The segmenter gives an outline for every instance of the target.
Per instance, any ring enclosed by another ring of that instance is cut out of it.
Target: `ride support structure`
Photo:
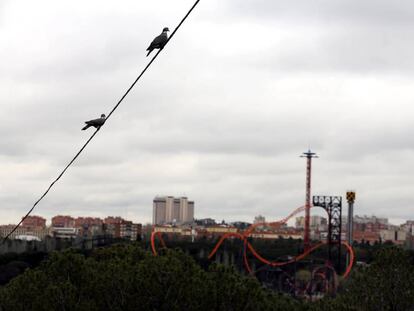
[[[348,204],[348,213],[347,232],[347,241],[349,245],[352,245],[353,241],[353,213],[355,198],[356,196],[355,191],[349,191],[346,193],[346,197]],[[347,256],[347,265],[349,262],[349,256]]]
[[[307,159],[306,174],[306,186],[305,209],[305,213],[304,236],[304,249],[305,251],[309,250],[311,246],[310,241],[310,218],[311,198],[310,200],[311,194],[311,176],[312,162],[312,158],[318,158],[318,156],[313,151],[312,153],[310,149],[308,151],[303,153],[304,154],[300,156]]]
[[[342,196],[313,196],[313,206],[318,206],[322,208],[326,211],[328,218],[328,234],[327,238],[328,252],[328,260],[335,263],[337,271],[339,271],[341,267],[341,247],[342,243],[341,239],[342,221]]]

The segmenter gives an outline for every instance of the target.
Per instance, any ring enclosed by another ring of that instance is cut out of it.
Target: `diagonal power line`
[[[98,127],[96,130],[72,159],[54,181],[50,184],[48,188],[38,200],[34,204],[31,208],[21,220],[13,229],[13,230],[4,237],[2,241],[2,244],[13,234],[25,219],[29,216],[36,206],[47,194],[58,180],[63,176],[67,169],[71,166],[86,147],[92,140],[98,132],[100,128]],[[128,94],[140,79],[155,60],[163,49],[161,47],[157,52],[135,80],[123,95],[117,103],[110,112],[106,118],[106,122],[123,101]],[[164,46],[165,47],[175,34],[196,6],[201,0],[197,0],[186,14],[178,25],[171,34]]]

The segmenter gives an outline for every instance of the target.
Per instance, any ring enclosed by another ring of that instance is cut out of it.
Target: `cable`
[[[142,76],[157,57],[159,55],[163,48],[162,48],[157,51],[157,52],[141,73],[132,84],[118,102],[110,112],[107,117],[106,121],[118,107],[130,91],[135,85]],[[176,32],[180,27],[199,2],[201,0],[197,0],[178,25],[171,34],[168,39],[165,45],[164,44],[164,48],[172,38]]]
[[[7,240],[9,236],[15,232],[20,225],[30,214],[34,209],[37,204],[42,200],[53,186],[63,175],[69,167],[76,159],[89,143],[95,135],[96,135],[100,128],[98,127],[96,130],[74,157],[69,163],[55,180],[50,184],[48,188],[42,196],[37,200],[29,211],[13,229],[11,232],[6,235],[7,236],[3,238],[2,244]]]
[[[157,52],[135,80],[127,90],[118,102],[113,108],[110,112],[106,118],[105,123],[122,102],[124,99],[139,80],[154,61],[163,49],[168,43],[172,38],[177,31],[196,6],[201,0],[197,0],[181,21],[178,25],[174,30],[168,39],[163,48],[159,49]],[[14,233],[21,224],[30,214],[34,209],[37,204],[46,196],[49,191],[53,186],[63,175],[85,148],[98,132],[100,128],[98,127],[96,131],[92,135],[69,163],[60,174],[50,185],[43,195],[37,200],[29,211],[13,229],[13,230],[4,237],[1,244],[4,244],[7,239]]]

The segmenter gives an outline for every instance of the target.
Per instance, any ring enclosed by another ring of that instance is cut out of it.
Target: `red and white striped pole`
[[[302,156],[300,157],[306,157],[307,159],[306,174],[306,188],[305,209],[305,213],[304,236],[304,250],[306,251],[311,247],[310,242],[310,224],[311,192],[311,172],[312,158],[317,158],[318,156],[314,153],[309,150],[307,151],[309,152],[304,152]]]

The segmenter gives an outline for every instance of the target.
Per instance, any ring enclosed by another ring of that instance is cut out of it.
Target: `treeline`
[[[178,250],[167,250],[160,256],[155,257],[138,244],[124,244],[94,250],[86,255],[73,250],[53,253],[36,268],[29,269],[0,288],[0,310],[165,310],[376,310],[414,310],[414,271],[411,259],[407,252],[397,247],[384,247],[378,250],[374,260],[368,267],[355,270],[348,281],[342,282],[340,293],[334,298],[326,298],[316,302],[309,302],[297,300],[285,295],[274,293],[262,287],[254,278],[241,275],[232,268],[213,264],[205,271],[191,257]]]
[[[33,268],[37,266],[47,257],[47,253],[43,252],[27,252],[23,253],[9,253],[0,255],[0,286],[7,284],[9,281],[25,271],[25,270],[29,268]]]
[[[14,279],[6,286],[0,290],[0,303],[2,310],[243,310],[269,310],[278,305],[277,310],[293,309],[299,303],[286,297],[275,295],[263,289],[254,278],[243,277],[228,267],[212,265],[208,271],[201,269],[192,258],[180,251],[168,250],[160,256],[155,257],[137,245],[119,245],[95,250],[88,257],[72,250],[51,254],[50,258],[38,267],[27,271]]]

